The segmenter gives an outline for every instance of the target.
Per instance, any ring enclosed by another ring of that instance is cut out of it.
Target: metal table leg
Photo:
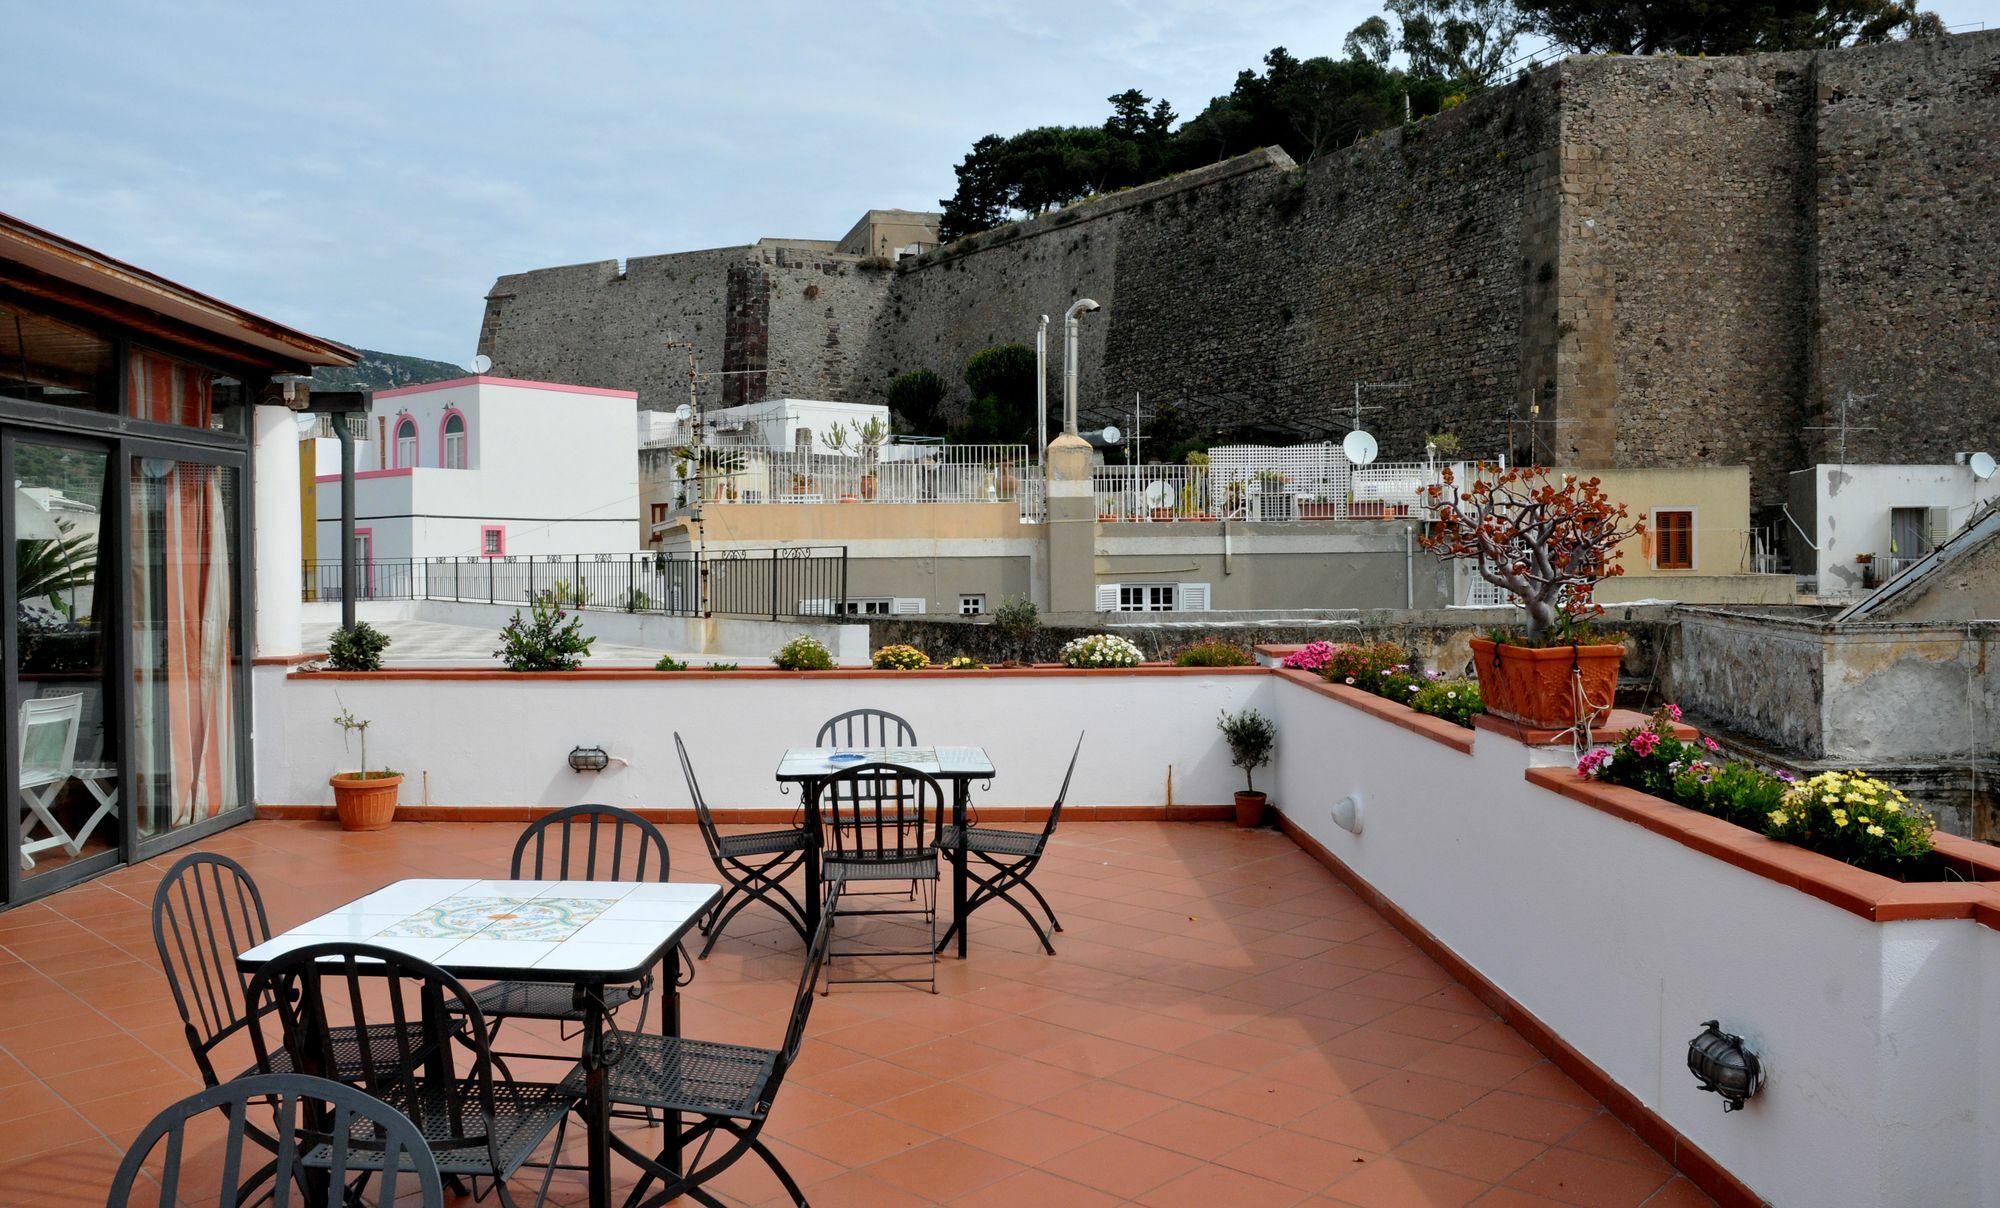
[[[585,1092],[582,1106],[586,1127],[589,1204],[593,1208],[611,1208],[610,1132],[609,1125],[609,1078],[603,1046],[605,1017],[602,985],[579,984],[576,989],[578,1004],[583,1012],[583,1055],[585,1070]]]
[[[817,933],[822,910],[821,881],[819,799],[821,788],[821,781],[815,779],[802,782],[802,792],[806,845],[803,862],[805,871],[805,913],[806,933],[808,937]]]
[[[958,930],[957,953],[960,959],[966,958],[968,951],[969,924],[966,915],[967,893],[967,844],[962,840],[952,855],[953,879],[954,924]],[[960,777],[954,785],[953,823],[961,837],[965,835],[968,816],[970,782]]]

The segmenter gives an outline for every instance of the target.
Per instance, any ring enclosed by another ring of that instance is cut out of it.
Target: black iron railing
[[[572,608],[685,616],[788,617],[841,615],[846,612],[846,548],[785,547],[768,549],[734,549],[710,553],[640,553],[369,560],[358,568],[358,600],[420,600],[522,605],[544,601]],[[340,561],[305,562],[302,589],[306,601],[341,600],[342,568]]]

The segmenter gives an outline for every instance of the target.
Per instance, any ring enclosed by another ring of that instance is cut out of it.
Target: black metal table
[[[606,987],[634,983],[664,960],[667,967],[658,984],[663,1034],[679,1036],[679,946],[682,938],[721,895],[721,886],[707,883],[415,879],[396,882],[274,937],[238,956],[238,967],[250,972],[291,949],[340,940],[378,945],[421,958],[461,979],[571,983],[583,1013],[584,1115],[588,1146],[589,1202],[592,1208],[611,1208],[608,1063],[603,1050]]]
[[[992,781],[995,770],[983,748],[970,745],[902,748],[790,748],[782,755],[775,777],[781,784],[794,783],[802,786],[806,830],[811,839],[805,858],[807,934],[817,931],[821,907],[819,795],[826,778],[857,763],[894,763],[921,771],[952,784],[952,825],[965,827],[972,781]],[[954,919],[964,919],[968,884],[963,850],[946,853],[953,867]],[[967,956],[969,927],[958,928],[958,957]],[[863,755],[863,761],[832,763],[829,757],[840,752]]]

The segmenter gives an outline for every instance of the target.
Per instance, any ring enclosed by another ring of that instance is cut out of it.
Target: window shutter
[[[899,598],[892,598],[891,612],[895,615],[923,615],[926,611],[927,600],[923,598]]]
[[[1210,610],[1210,583],[1180,583],[1178,587],[1178,611],[1203,612]]]
[[[1692,569],[1692,527],[1693,513],[1688,511],[1660,511],[1655,513],[1655,565],[1662,569]]]
[[[1119,595],[1120,589],[1118,584],[1099,584],[1096,588],[1096,610],[1100,612],[1117,611],[1119,607]]]
[[[1928,509],[1927,523],[1930,548],[1934,550],[1943,545],[1952,536],[1952,526],[1949,519],[1949,509],[1944,507],[1933,507]]]

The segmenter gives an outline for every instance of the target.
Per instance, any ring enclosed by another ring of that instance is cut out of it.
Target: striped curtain
[[[133,351],[129,363],[128,417],[189,427],[208,428],[212,406],[212,374],[207,370],[146,351]]]

